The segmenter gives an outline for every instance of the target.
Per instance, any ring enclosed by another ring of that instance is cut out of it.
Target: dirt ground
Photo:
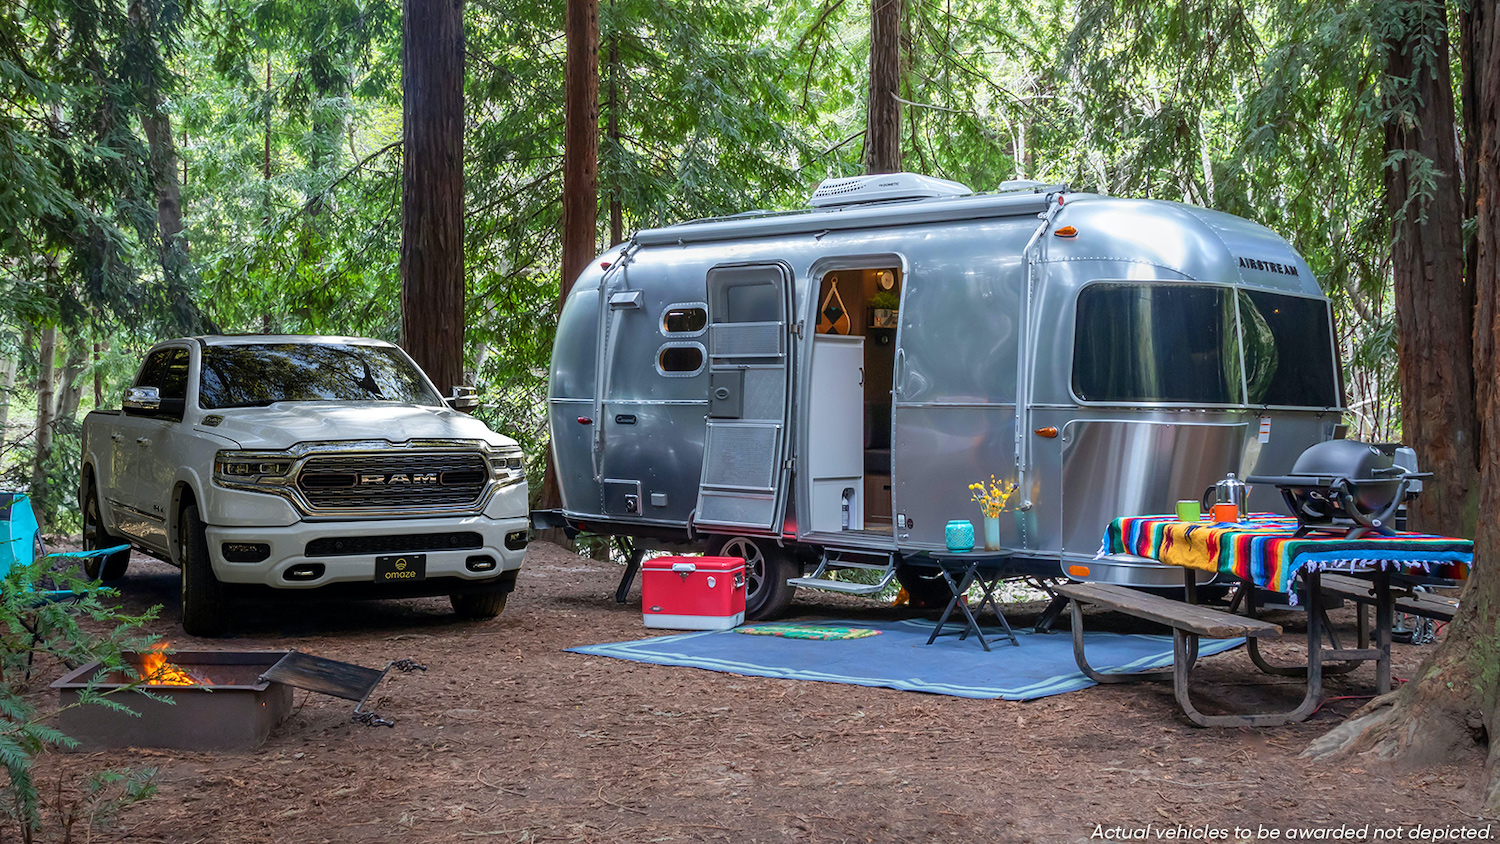
[[[158,796],[128,809],[91,841],[170,842],[558,841],[1075,842],[1130,840],[1282,840],[1302,830],[1366,829],[1364,840],[1423,840],[1417,827],[1491,827],[1477,813],[1483,760],[1477,753],[1425,771],[1395,772],[1370,763],[1319,764],[1297,758],[1305,745],[1364,702],[1333,699],[1307,724],[1267,729],[1198,729],[1179,714],[1168,683],[1102,686],[1027,703],[973,700],[844,685],[757,678],[564,653],[565,647],[652,636],[641,624],[638,586],[624,607],[611,597],[622,568],[534,542],[507,611],[493,622],[458,622],[441,599],[245,609],[238,634],[218,641],[186,638],[177,622],[177,570],[138,555],[119,586],[129,609],[164,606],[156,628],[179,649],[287,648],[376,667],[401,656],[424,662],[429,671],[391,676],[378,691],[377,709],[399,721],[393,729],[351,724],[349,702],[297,690],[293,715],[255,752],[218,754],[147,750],[48,754],[39,768],[45,783],[70,782],[87,772],[118,765],[157,767]],[[1194,676],[1201,706],[1273,697],[1291,708],[1300,695],[1293,681],[1262,676],[1240,650],[1203,660]],[[803,590],[793,608],[795,618],[901,619],[914,610]],[[1373,689],[1373,667],[1327,681],[1331,696],[1366,695]],[[1395,676],[1408,677],[1426,649],[1396,645]],[[1042,608],[1040,603],[1008,607],[1013,624],[1028,625]],[[1305,629],[1300,614],[1272,616],[1291,633]],[[1102,629],[1131,629],[1128,620],[1100,618]],[[1354,614],[1346,608],[1333,617],[1351,634]],[[1291,653],[1298,635],[1270,647]]]

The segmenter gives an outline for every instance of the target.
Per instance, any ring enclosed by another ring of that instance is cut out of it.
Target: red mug
[[[1239,519],[1238,512],[1238,506],[1233,503],[1216,503],[1211,510],[1211,515],[1214,522],[1221,523],[1237,523]]]

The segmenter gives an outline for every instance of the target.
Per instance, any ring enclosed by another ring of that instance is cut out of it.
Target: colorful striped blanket
[[[1472,542],[1464,539],[1413,533],[1348,540],[1329,534],[1315,534],[1294,540],[1297,519],[1259,512],[1240,524],[1208,522],[1183,523],[1173,515],[1162,515],[1115,518],[1107,528],[1098,556],[1114,553],[1128,553],[1187,568],[1221,572],[1295,598],[1292,582],[1300,570],[1367,570],[1382,568],[1424,572],[1438,577],[1465,579],[1472,561]]]

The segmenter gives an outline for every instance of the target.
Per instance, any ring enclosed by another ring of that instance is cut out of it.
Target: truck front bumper
[[[370,587],[369,592],[397,597],[502,589],[511,586],[524,557],[528,526],[526,515],[497,519],[482,515],[458,518],[396,519],[378,521],[304,522],[278,527],[207,526],[205,532],[215,575],[221,582],[263,586],[281,590],[317,590],[324,587]],[[376,580],[376,558],[421,556],[425,575],[419,580]]]

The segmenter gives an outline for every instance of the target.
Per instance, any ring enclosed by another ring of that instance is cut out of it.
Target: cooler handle
[[[742,572],[735,575],[733,583],[734,589],[739,589],[745,587],[745,578]]]
[[[679,562],[672,564],[671,570],[676,573],[691,573],[696,571],[696,564],[689,562]]]

